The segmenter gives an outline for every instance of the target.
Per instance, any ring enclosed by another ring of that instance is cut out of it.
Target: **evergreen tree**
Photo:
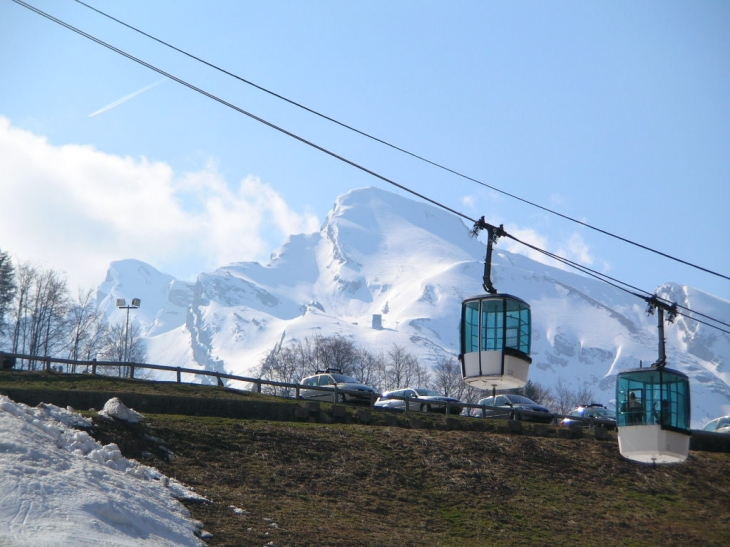
[[[5,316],[8,309],[14,298],[16,289],[15,280],[15,271],[10,258],[7,253],[0,250],[0,335],[5,333]]]

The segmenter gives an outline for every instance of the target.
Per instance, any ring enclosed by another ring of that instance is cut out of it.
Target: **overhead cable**
[[[730,280],[730,276],[722,274],[644,245],[564,214],[558,212],[503,190],[412,152],[370,134],[306,106],[268,89],[168,43],[98,9],[80,0],[74,0],[78,3],[128,28],[153,40],[186,56],[290,104],[353,132],[450,173],[522,202],[616,239],[683,264],[722,278]]]
[[[647,301],[650,297],[657,298],[665,303],[672,304],[668,299],[653,294],[596,271],[586,266],[579,264],[550,252],[518,239],[507,233],[503,233],[504,236],[512,239],[521,244],[568,266],[578,270],[589,276],[597,279],[627,293]],[[726,334],[730,334],[730,330],[723,329],[717,325],[698,319],[695,315],[704,317],[718,324],[730,327],[730,324],[675,303],[677,307],[691,313],[683,313],[677,310],[675,315],[679,315],[696,322],[716,329]],[[627,288],[633,289],[640,292],[633,292]]]
[[[60,25],[117,53],[186,87],[222,104],[263,124],[354,167],[431,203],[445,209],[462,218],[475,222],[475,220],[461,213],[404,186],[371,170],[310,141],[247,111],[183,80],[173,75],[87,33],[21,0],[11,0],[14,2]]]

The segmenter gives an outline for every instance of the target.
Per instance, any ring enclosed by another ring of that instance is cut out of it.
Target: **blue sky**
[[[173,45],[292,100],[482,182],[610,232],[725,275],[730,275],[730,217],[730,4],[720,1],[566,2],[417,1],[124,1],[88,0],[89,4]],[[8,0],[0,6],[0,153],[5,173],[1,187],[0,248],[17,259],[67,271],[71,286],[97,287],[112,259],[137,258],[183,280],[235,260],[265,260],[291,233],[318,230],[338,195],[357,187],[376,186],[404,194],[398,189],[280,133],[90,41]],[[664,281],[680,282],[730,300],[730,281],[641,250],[424,163],[345,130],[171,50],[109,20],[72,0],[29,0],[32,5],[199,88],[473,218],[482,216],[518,237],[650,292]],[[511,251],[526,252],[503,239],[498,243]]]

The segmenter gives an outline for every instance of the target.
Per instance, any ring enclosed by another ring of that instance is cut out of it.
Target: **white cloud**
[[[7,119],[0,117],[0,162],[3,166],[3,182],[0,186],[0,249],[17,259],[68,273],[70,286],[95,287],[103,280],[108,264],[115,259],[134,258],[147,262],[164,272],[185,279],[203,271],[235,261],[267,259],[270,252],[290,234],[317,231],[320,221],[309,211],[294,213],[275,190],[252,175],[237,184],[229,184],[212,165],[199,172],[177,175],[168,164],[103,153],[90,146],[53,146],[44,138],[12,126]]]
[[[469,195],[462,197],[461,202],[462,200],[462,204],[469,208],[473,210],[475,206],[475,200],[474,196],[470,195]]]
[[[533,230],[511,226],[505,230],[513,236],[523,242],[579,264],[595,269],[593,265],[595,261],[590,248],[581,235],[575,232],[571,233],[568,239],[556,245],[549,241],[547,237]],[[509,238],[502,238],[499,243],[501,247],[511,252],[522,254],[538,262],[563,269],[572,271],[576,270],[540,252]],[[608,268],[607,263],[601,263],[604,270]]]
[[[526,246],[510,238],[503,237],[498,242],[498,246],[510,252],[521,254],[541,263],[549,264],[555,266],[555,261],[547,257],[543,254]],[[505,227],[506,232],[522,242],[529,244],[541,249],[547,249],[548,241],[546,237],[531,229],[521,228],[514,226]]]
[[[594,260],[589,247],[580,234],[574,232],[570,236],[568,240],[562,244],[562,245],[555,254],[571,260],[585,266],[592,267],[594,262]]]

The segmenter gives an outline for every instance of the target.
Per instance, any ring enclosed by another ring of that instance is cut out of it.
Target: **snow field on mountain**
[[[417,202],[376,188],[362,188],[341,195],[318,233],[291,236],[273,255],[268,265],[239,261],[199,275],[189,289],[171,290],[170,278],[137,261],[115,262],[103,287],[101,306],[110,316],[121,319],[113,299],[143,295],[159,308],[134,316],[146,330],[148,354],[151,363],[206,369],[247,376],[277,343],[290,344],[315,335],[342,335],[372,352],[386,351],[396,344],[418,357],[421,363],[430,367],[441,358],[458,354],[461,303],[464,298],[484,293],[482,282],[486,247],[481,239],[472,238],[463,220],[430,204]],[[494,248],[490,279],[499,292],[515,295],[531,305],[533,321],[531,380],[549,388],[559,381],[570,389],[591,388],[597,401],[612,406],[616,374],[622,370],[650,365],[658,359],[657,315],[647,316],[645,300],[594,278],[549,265],[506,250],[499,240]],[[665,326],[667,365],[687,373],[692,381],[692,427],[700,427],[711,418],[730,413],[730,335],[682,317]],[[654,289],[663,297],[730,323],[730,303],[689,287],[667,282]],[[381,315],[383,329],[372,329],[373,315]]]

